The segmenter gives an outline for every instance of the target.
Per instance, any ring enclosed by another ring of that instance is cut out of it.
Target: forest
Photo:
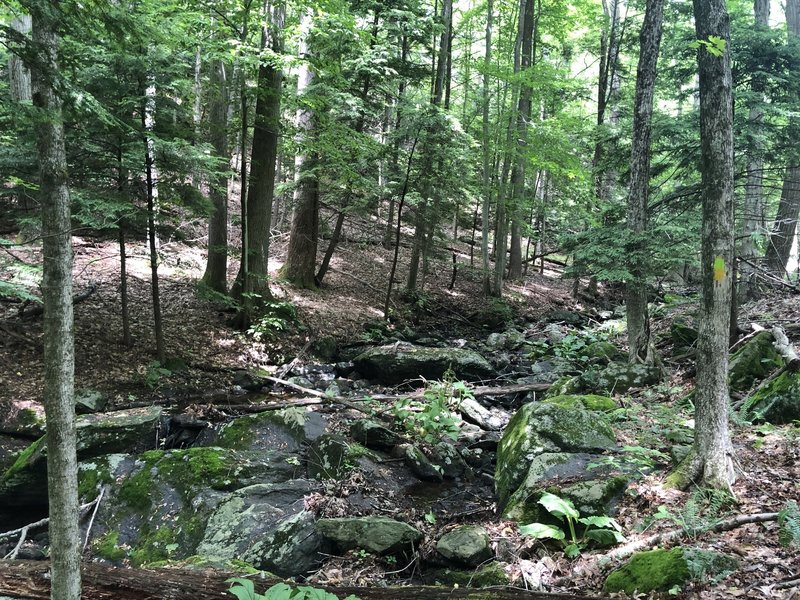
[[[800,209],[800,0],[0,0],[0,598],[340,599],[433,598],[796,598],[800,592],[800,273],[797,226]]]

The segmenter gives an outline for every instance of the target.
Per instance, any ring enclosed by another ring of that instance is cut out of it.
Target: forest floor
[[[206,259],[201,248],[177,242],[161,246],[166,260],[159,268],[167,354],[182,359],[189,368],[164,375],[154,357],[148,259],[143,243],[128,245],[129,296],[133,345],[122,346],[119,307],[119,251],[114,241],[75,237],[74,293],[95,290],[75,307],[76,390],[98,390],[109,397],[112,408],[173,398],[197,404],[231,392],[235,369],[275,369],[294,358],[314,339],[333,335],[341,346],[365,341],[364,323],[381,318],[388,269],[393,253],[375,244],[346,242],[338,249],[322,288],[316,291],[297,290],[273,281],[275,297],[297,307],[298,323],[262,343],[227,326],[231,315],[201,293],[197,285]],[[788,500],[800,497],[800,429],[732,424],[740,476],[734,487],[737,503],[719,506],[714,497],[699,489],[683,493],[664,490],[660,484],[665,471],[659,468],[633,483],[621,503],[617,517],[629,541],[678,527],[700,532],[713,520],[738,515],[777,511]],[[684,589],[681,597],[709,598],[789,598],[793,588],[781,589],[781,583],[799,578],[800,553],[779,546],[776,523],[746,525],[723,533],[690,533],[683,542],[740,557],[743,567],[729,578]],[[570,561],[557,549],[521,537],[513,524],[486,514],[465,519],[483,524],[512,555],[512,575],[520,582],[554,591],[600,593],[603,577],[592,552]],[[477,270],[469,268],[468,245],[458,257],[460,268],[453,290],[447,290],[452,274],[449,254],[435,262],[425,285],[429,292],[422,310],[397,303],[395,327],[409,322],[418,330],[447,328],[459,337],[486,337],[489,332],[475,325],[473,318],[484,303]],[[42,381],[42,318],[20,318],[32,306],[4,303],[0,305],[0,414],[28,406],[41,411]],[[649,456],[658,467],[669,466],[664,424],[677,418],[689,420],[692,415],[674,405],[692,386],[693,364],[666,356],[670,379],[656,387],[634,391],[618,400],[636,417],[617,427],[620,444],[658,450],[661,454]],[[613,306],[616,300],[608,295],[594,301],[572,299],[570,282],[561,279],[556,271],[528,275],[523,284],[508,286],[506,296],[521,322],[534,323],[553,308],[588,313]],[[775,297],[742,307],[740,324],[800,321],[800,298]],[[341,582],[373,586],[386,579],[385,568],[353,557],[327,567]],[[29,264],[41,263],[35,248],[15,253]],[[273,270],[278,270],[285,242],[273,244]],[[25,278],[25,272],[0,272],[2,278]],[[408,252],[404,247],[398,272],[403,274]],[[661,505],[666,519],[651,519]],[[669,326],[656,320],[655,330]],[[319,573],[319,582],[333,574]]]

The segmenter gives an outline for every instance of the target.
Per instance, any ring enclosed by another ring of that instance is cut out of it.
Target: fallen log
[[[228,591],[232,585],[225,581],[236,574],[217,571],[163,568],[154,570],[120,568],[86,562],[81,565],[82,581],[82,599],[91,600],[216,600],[233,597]],[[423,586],[389,587],[362,587],[320,586],[342,599],[352,594],[363,600],[399,600],[409,598],[420,600],[448,600],[453,599],[484,600],[488,598],[495,600],[601,600],[595,596],[583,596],[561,593],[532,592],[512,587],[496,587],[477,589]],[[50,596],[50,570],[48,561],[0,561],[0,595],[35,600],[48,600]],[[279,580],[257,579],[253,583],[260,594]]]

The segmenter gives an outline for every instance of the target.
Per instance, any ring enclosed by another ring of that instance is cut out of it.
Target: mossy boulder
[[[475,588],[510,585],[511,581],[503,565],[497,562],[491,562],[476,569],[470,570],[441,569],[428,572],[425,576],[425,581],[434,584]]]
[[[422,533],[413,527],[403,522],[386,517],[374,516],[360,517],[324,518],[317,521],[316,529],[319,534],[336,543],[338,547],[344,550],[359,548],[381,555],[399,552],[406,553],[411,553],[413,547],[422,537]]]
[[[126,453],[137,453],[155,447],[156,435],[162,419],[162,409],[158,407],[146,407],[102,414],[95,414],[79,416],[76,421],[77,451],[78,461],[84,461],[107,454]],[[16,460],[0,477],[0,503],[18,506],[47,504],[46,437],[42,436],[19,455]]]
[[[311,444],[308,454],[307,465],[308,476],[313,479],[320,480],[340,479],[353,468],[353,463],[350,459],[350,444],[343,436],[326,434]]]
[[[258,484],[240,489],[227,496],[215,509],[208,520],[203,537],[196,550],[197,555],[216,560],[226,560],[239,559],[259,570],[266,570],[284,577],[303,575],[318,568],[321,563],[320,551],[324,550],[322,537],[316,533],[314,516],[304,509],[304,497],[318,490],[319,484],[305,480],[291,480],[276,484]]]
[[[564,395],[545,398],[544,403],[555,404],[567,408],[581,406],[587,410],[601,412],[609,412],[618,408],[617,404],[612,398],[605,396],[588,394],[584,395]]]
[[[742,410],[746,417],[761,420],[775,424],[786,424],[800,419],[800,372],[794,372],[786,370],[773,379],[767,382],[747,398]]]
[[[358,419],[351,424],[350,431],[351,437],[357,442],[371,449],[380,450],[390,450],[404,440],[396,433],[377,422],[370,419]]]
[[[455,446],[447,442],[440,442],[434,445],[431,453],[430,460],[437,468],[445,479],[455,479],[460,478],[471,472],[470,469]]]
[[[294,479],[301,470],[290,455],[276,451],[240,451],[218,448],[191,448],[184,450],[151,450],[138,456],[104,457],[82,465],[79,487],[86,491],[101,483],[111,483],[109,491],[99,510],[92,532],[96,555],[114,561],[119,554],[115,549],[124,550],[125,560],[135,565],[186,557],[193,554],[204,536],[208,519],[222,500],[235,490],[259,483],[281,483]]]
[[[422,347],[404,343],[398,343],[369,349],[353,359],[355,367],[361,374],[370,379],[374,379],[386,384],[396,384],[404,381],[423,377],[427,379],[441,379],[448,370],[452,370],[456,377],[471,381],[494,377],[494,371],[488,361],[475,351],[462,348],[442,348]]]
[[[585,349],[583,353],[593,362],[607,364],[614,361],[624,359],[624,353],[610,342],[601,340],[589,344]]]
[[[544,402],[528,403],[518,410],[505,429],[498,447],[495,479],[498,504],[502,509],[527,477],[537,456],[547,453],[596,453],[613,448],[616,443],[614,433],[605,417],[599,412],[587,410],[580,401],[568,402],[562,399],[558,403]]]
[[[729,381],[730,389],[734,391],[744,391],[750,388],[755,382],[765,378],[777,369],[783,367],[785,362],[774,346],[774,337],[771,331],[764,330],[758,333],[744,344],[730,357],[729,366]]]
[[[502,517],[524,523],[539,522],[556,522],[538,501],[546,491],[572,501],[576,508],[582,516],[612,514],[629,481],[629,477],[608,467],[589,468],[590,464],[597,463],[599,456],[587,453],[544,453],[537,456],[530,462],[526,476],[503,506]]]
[[[406,465],[413,474],[421,480],[438,482],[443,480],[443,476],[441,467],[435,466],[422,450],[412,444],[403,444],[398,448],[402,452],[402,456]]]
[[[566,375],[556,380],[545,393],[545,398],[567,395],[579,394],[583,389],[583,384],[580,376]]]
[[[604,584],[604,591],[609,593],[624,592],[631,595],[635,592],[645,594],[656,591],[665,592],[676,586],[681,586],[690,580],[700,580],[706,577],[720,578],[738,569],[738,561],[724,554],[704,550],[679,548],[668,550],[658,549],[634,554],[627,564],[611,573]]]
[[[595,386],[595,390],[611,393],[623,393],[632,388],[657,384],[661,380],[662,372],[659,367],[639,364],[612,362],[599,373]]]
[[[698,335],[698,330],[690,323],[688,319],[682,318],[677,318],[670,324],[670,338],[676,348],[688,348],[693,346],[697,343]]]
[[[209,428],[202,431],[195,445],[200,446],[214,446],[246,451],[275,450],[294,452],[301,450],[306,443],[314,441],[324,434],[327,424],[324,416],[317,412],[298,408],[292,408],[276,411],[269,411],[236,418],[218,428]]]
[[[483,527],[472,525],[465,525],[456,528],[444,534],[438,541],[436,546],[437,552],[447,559],[469,567],[475,567],[492,557],[489,534]]]

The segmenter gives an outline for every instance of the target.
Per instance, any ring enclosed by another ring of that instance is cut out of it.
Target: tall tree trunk
[[[228,225],[228,178],[222,174],[211,182],[209,193],[213,206],[213,212],[209,219],[208,230],[208,255],[206,269],[202,279],[203,283],[213,290],[224,294],[227,289]],[[211,91],[213,95],[209,112],[209,124],[211,141],[216,156],[221,159],[228,159],[227,128],[227,116],[229,108],[227,73],[225,62],[218,58],[211,70]]]
[[[130,329],[130,321],[128,295],[127,280],[127,267],[126,244],[125,236],[127,224],[124,217],[118,222],[118,243],[120,255],[120,306],[122,325],[122,344],[128,347],[132,345],[132,341]],[[118,140],[117,149],[117,191],[121,198],[125,192],[126,174],[123,164],[123,140],[121,135]]]
[[[697,40],[707,41],[716,35],[727,43],[720,56],[702,45],[698,50],[701,134],[701,161],[703,212],[701,262],[702,278],[696,383],[695,436],[694,445],[688,456],[668,478],[668,483],[678,487],[687,487],[695,478],[704,486],[730,491],[735,478],[732,456],[733,451],[728,428],[728,349],[734,238],[733,233],[733,182],[732,83],[730,53],[730,27],[725,0],[694,0],[694,14]]]
[[[80,600],[81,593],[75,412],[74,405],[74,366],[70,202],[61,100],[54,90],[52,78],[58,74],[57,0],[50,3],[33,4],[32,9],[32,38],[37,47],[37,61],[31,68],[33,83],[33,103],[45,116],[36,120],[35,129],[40,172],[39,196],[42,209],[44,333],[44,399],[46,418],[50,558],[51,562],[51,599],[56,600]]]
[[[282,83],[282,71],[269,60],[263,60],[259,65],[256,103],[249,183],[247,187],[246,210],[248,228],[247,265],[243,254],[237,279],[241,279],[243,292],[240,311],[237,317],[237,326],[241,329],[247,329],[260,305],[271,298],[268,277],[268,262],[273,198],[280,129],[280,99]],[[282,34],[285,18],[285,4],[277,1],[272,7],[272,13],[262,28],[261,47],[271,49],[274,54],[280,55],[283,50]]]
[[[295,177],[296,187],[294,196],[295,210],[290,236],[286,263],[282,270],[282,276],[291,283],[301,288],[315,288],[315,269],[318,238],[319,205],[318,182],[314,169],[315,160],[313,154],[307,154],[308,150],[301,147],[309,142],[314,133],[314,117],[313,112],[303,99],[315,76],[307,59],[308,47],[308,35],[312,21],[312,12],[308,8],[301,17],[301,28],[303,32],[298,50],[298,54],[302,60],[298,76],[297,93],[301,104],[297,111],[296,118],[298,144],[301,148],[295,159]]]
[[[154,332],[156,344],[156,355],[159,362],[164,363],[166,359],[158,273],[159,259],[159,240],[157,231],[159,206],[158,199],[158,176],[155,161],[155,143],[152,133],[155,125],[156,89],[154,79],[148,74],[144,90],[143,103],[141,109],[141,119],[143,130],[143,137],[145,156],[145,166],[149,249],[151,274],[151,291],[154,319]]]
[[[756,246],[755,241],[764,220],[763,176],[764,156],[764,145],[762,141],[764,110],[763,111],[765,82],[761,74],[753,74],[751,88],[754,95],[749,111],[748,120],[747,176],[742,221],[742,239],[739,249],[739,255],[746,260],[737,265],[740,278],[738,285],[738,297],[742,301],[756,298],[757,293],[755,275],[752,263],[756,256]],[[756,30],[767,31],[769,27],[770,4],[769,0],[754,0],[754,17]]]
[[[489,128],[490,95],[489,91],[490,79],[490,71],[492,60],[493,0],[487,0],[487,15],[485,39],[485,54],[484,58],[482,122],[483,170],[483,199],[481,207],[481,260],[483,292],[487,295],[491,294],[492,286],[490,262],[489,258],[490,210],[492,199],[492,163]]]
[[[648,0],[644,20],[640,34],[640,52],[637,74],[633,124],[633,132],[627,224],[632,240],[627,255],[631,278],[627,285],[627,309],[626,313],[629,347],[629,358],[632,363],[641,362],[651,364],[656,363],[656,351],[651,339],[647,300],[647,258],[648,250],[646,240],[650,176],[650,148],[651,126],[658,56],[662,31],[664,0]]]
[[[12,102],[17,103],[30,104],[32,101],[32,92],[31,71],[25,63],[22,58],[11,52],[8,59],[9,92]],[[23,14],[11,20],[10,27],[24,37],[29,37],[31,33],[32,23],[32,19],[31,15]]]
[[[798,216],[800,212],[800,160],[796,155],[796,150],[790,148],[792,155],[786,168],[780,201],[766,253],[766,261],[769,268],[781,276],[785,275],[792,246],[796,235]],[[789,39],[797,41],[800,36],[800,0],[786,0],[786,17]]]

